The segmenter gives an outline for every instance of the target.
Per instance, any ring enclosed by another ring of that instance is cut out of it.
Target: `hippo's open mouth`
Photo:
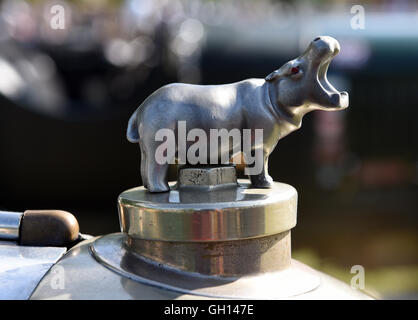
[[[278,103],[292,110],[291,113],[299,107],[304,106],[311,110],[337,110],[347,108],[349,100],[347,91],[339,91],[327,80],[327,72],[332,59],[340,52],[340,46],[337,40],[331,37],[326,36],[322,36],[314,39],[302,55],[279,68],[266,76],[265,81],[278,84],[277,89],[276,98],[280,96]]]
[[[318,108],[323,109],[343,109],[348,107],[348,93],[344,91],[340,92],[328,81],[327,72],[332,59],[339,53],[340,47],[338,43],[335,39],[328,37],[319,37],[313,41],[310,50],[312,50],[314,55],[322,56],[321,62],[317,70],[316,81],[318,85],[313,91],[314,101],[318,103]],[[323,54],[326,49],[327,53]]]

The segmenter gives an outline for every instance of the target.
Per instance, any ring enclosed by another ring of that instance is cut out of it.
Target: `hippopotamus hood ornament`
[[[314,39],[302,55],[269,74],[265,79],[249,79],[234,83],[221,85],[197,85],[176,83],[164,86],[153,93],[142,103],[130,118],[127,131],[127,137],[130,142],[139,143],[141,150],[141,174],[144,185],[151,192],[164,192],[170,190],[167,180],[168,165],[179,159],[180,149],[186,152],[195,141],[195,136],[181,144],[182,132],[197,129],[209,138],[213,129],[240,132],[245,139],[245,130],[251,130],[251,141],[254,142],[254,130],[257,141],[257,130],[262,129],[262,142],[256,143],[248,150],[236,147],[236,140],[228,141],[228,146],[219,146],[215,148],[219,159],[229,159],[239,151],[243,153],[247,168],[252,154],[260,155],[260,171],[248,173],[253,187],[268,188],[272,186],[273,181],[268,174],[268,158],[279,140],[301,126],[303,116],[308,112],[315,110],[340,110],[348,107],[348,93],[336,90],[327,80],[327,71],[330,63],[340,50],[339,41],[327,36],[322,36]],[[157,154],[162,143],[173,144],[175,139],[179,142],[171,152],[166,152],[167,161],[163,163],[157,160]],[[214,149],[207,146],[207,150],[199,149],[200,164],[213,164],[212,157]],[[173,131],[173,138],[167,136],[165,141],[159,135],[161,129]],[[178,163],[189,163],[186,158]],[[227,153],[228,157],[222,157]]]

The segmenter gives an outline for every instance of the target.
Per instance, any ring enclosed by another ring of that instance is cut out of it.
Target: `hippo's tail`
[[[132,115],[129,120],[128,125],[127,131],[126,135],[129,142],[134,143],[138,143],[139,141],[139,136],[137,120],[138,116],[137,114],[138,110],[136,110]]]

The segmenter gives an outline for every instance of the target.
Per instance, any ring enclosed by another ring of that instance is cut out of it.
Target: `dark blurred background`
[[[119,192],[141,184],[139,171],[140,155],[138,146],[127,143],[125,132],[129,116],[147,96],[162,85],[172,82],[218,84],[265,76],[285,62],[296,57],[316,35],[331,35],[340,41],[341,51],[332,64],[329,73],[330,80],[338,89],[350,92],[350,108],[342,112],[317,112],[305,116],[302,128],[280,142],[270,159],[270,173],[275,180],[292,184],[299,192],[298,226],[293,230],[293,254],[295,258],[350,283],[352,265],[363,265],[366,272],[366,290],[377,296],[387,298],[418,298],[418,125],[418,4],[414,1],[351,1],[152,0],[36,1],[0,0],[0,209],[15,210],[57,208],[71,211],[78,219],[83,233],[97,235],[119,231],[116,201]],[[360,20],[362,7],[364,11],[364,24]]]

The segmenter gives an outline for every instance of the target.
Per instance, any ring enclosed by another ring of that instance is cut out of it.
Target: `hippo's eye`
[[[299,72],[300,68],[299,70],[299,67],[292,67],[290,71],[291,71],[291,74],[295,74]]]

